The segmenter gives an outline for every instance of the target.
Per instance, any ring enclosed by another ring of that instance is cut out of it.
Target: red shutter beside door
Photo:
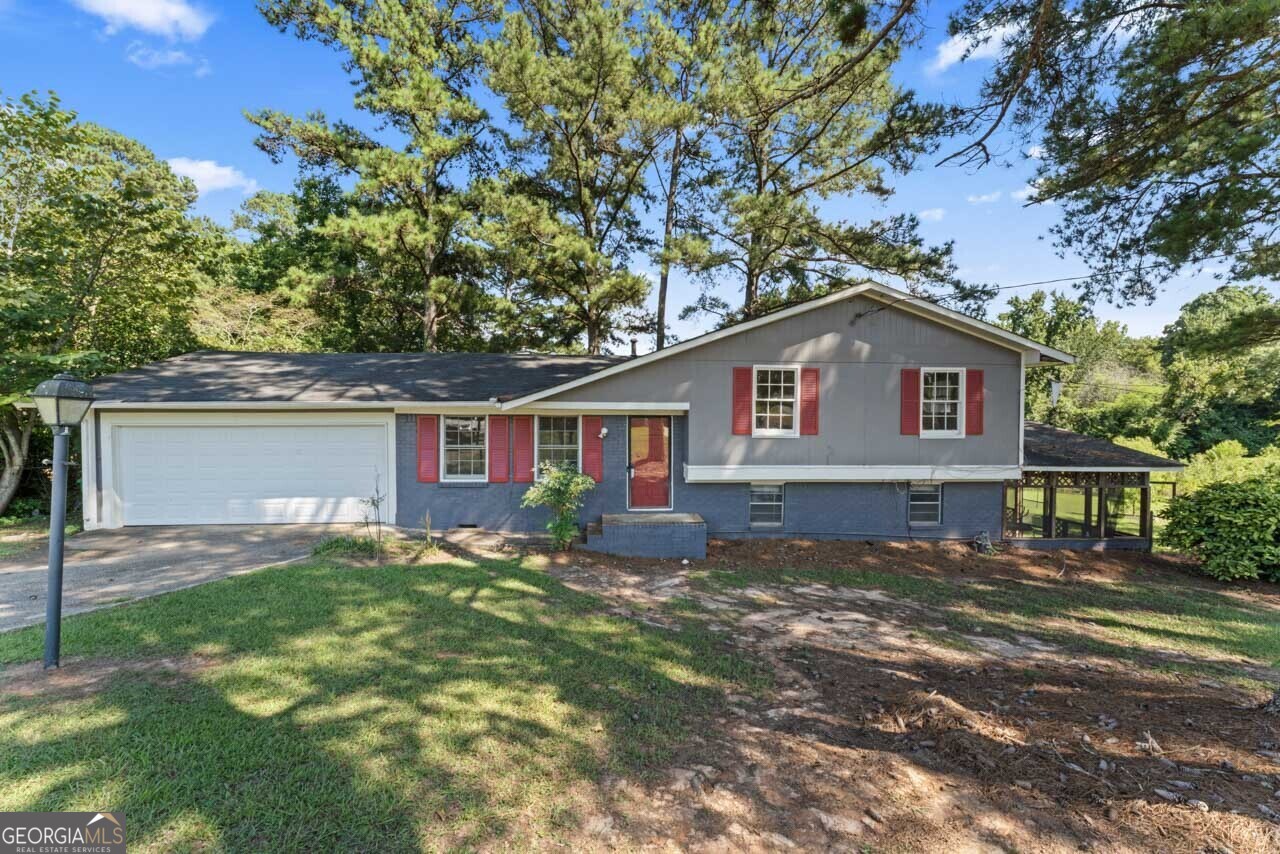
[[[418,482],[433,483],[438,481],[438,419],[436,415],[420,415],[417,419],[417,456]]]
[[[534,479],[533,424],[533,416],[524,415],[512,416],[513,440],[513,481],[519,483],[531,483]]]
[[[597,483],[603,482],[603,441],[600,435],[604,419],[600,416],[582,416],[582,428],[583,472],[588,475]]]
[[[819,435],[819,388],[820,370],[816,368],[802,368],[800,374],[800,435]]]
[[[489,481],[493,483],[507,482],[510,474],[509,457],[510,444],[509,439],[508,416],[489,416],[487,432]]]
[[[732,435],[751,435],[752,415],[752,367],[733,367]]]
[[[904,368],[901,372],[900,384],[901,388],[900,433],[904,435],[919,435],[920,429],[920,368]]]
[[[969,369],[966,373],[965,387],[966,391],[965,435],[982,435],[984,430],[984,404],[985,400],[984,371],[980,369]]]

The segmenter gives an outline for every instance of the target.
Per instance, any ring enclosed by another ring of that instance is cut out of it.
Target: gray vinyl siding
[[[942,525],[910,529],[907,522],[908,483],[790,483],[785,486],[783,527],[753,529],[749,523],[749,484],[687,484],[680,475],[688,455],[688,418],[675,417],[672,430],[673,512],[699,513],[706,521],[710,537],[794,537],[873,539],[970,539],[983,530],[998,539],[1000,529],[1001,483],[949,483],[944,485]],[[545,528],[546,511],[519,508],[527,483],[418,483],[416,473],[416,422],[414,416],[401,415],[396,418],[397,448],[397,525],[421,529],[428,509],[436,531],[468,524],[495,531],[538,532]],[[605,513],[627,513],[626,416],[605,416],[608,434],[604,440],[604,479],[588,495],[580,520],[597,520]]]
[[[622,402],[688,402],[691,465],[1015,465],[1019,463],[1021,353],[859,295],[846,301],[804,313],[713,342],[680,354],[575,388],[550,398],[557,401]],[[765,364],[785,364],[820,368],[819,435],[790,438],[756,438],[731,434],[732,368]],[[900,435],[900,376],[903,367],[981,368],[985,371],[985,434],[957,439],[928,439]]]

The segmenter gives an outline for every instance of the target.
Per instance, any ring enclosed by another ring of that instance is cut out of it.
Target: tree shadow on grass
[[[89,698],[0,698],[0,779],[7,809],[119,808],[128,813],[133,840],[169,848],[191,824],[194,841],[230,848],[410,848],[481,844],[488,839],[530,837],[574,823],[570,790],[589,787],[604,771],[640,772],[659,767],[691,722],[720,704],[725,684],[751,674],[712,638],[697,632],[660,632],[601,615],[598,601],[512,563],[353,568],[324,562],[277,568],[66,621],[64,648],[71,655],[130,658],[205,656],[218,664],[175,682],[123,673]],[[0,660],[37,656],[38,633],[29,631],[0,638]],[[85,804],[86,793],[99,793],[112,803]]]

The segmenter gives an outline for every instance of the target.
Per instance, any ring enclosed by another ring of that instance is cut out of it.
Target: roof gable
[[[921,316],[986,341],[1022,354],[1025,363],[1049,362],[1067,364],[1074,362],[1074,357],[1064,352],[1020,336],[988,323],[942,307],[914,295],[877,283],[867,282],[696,337],[664,349],[631,359],[555,386],[509,400],[503,404],[503,408],[517,408],[554,395],[678,355],[794,316],[826,307],[862,295],[893,308]]]

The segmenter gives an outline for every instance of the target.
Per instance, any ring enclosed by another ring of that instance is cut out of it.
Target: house
[[[85,522],[91,528],[136,525],[359,521],[374,510],[400,527],[471,528],[518,532],[542,530],[545,511],[519,507],[541,461],[572,463],[597,481],[584,509],[588,548],[653,556],[701,555],[708,535],[726,537],[800,536],[817,538],[970,539],[981,534],[1035,546],[1149,548],[1151,474],[1179,468],[1175,462],[1023,420],[1025,372],[1073,361],[1071,355],[883,285],[868,282],[634,358],[477,354],[284,354],[197,352],[103,378],[96,385],[98,399],[82,426]]]

